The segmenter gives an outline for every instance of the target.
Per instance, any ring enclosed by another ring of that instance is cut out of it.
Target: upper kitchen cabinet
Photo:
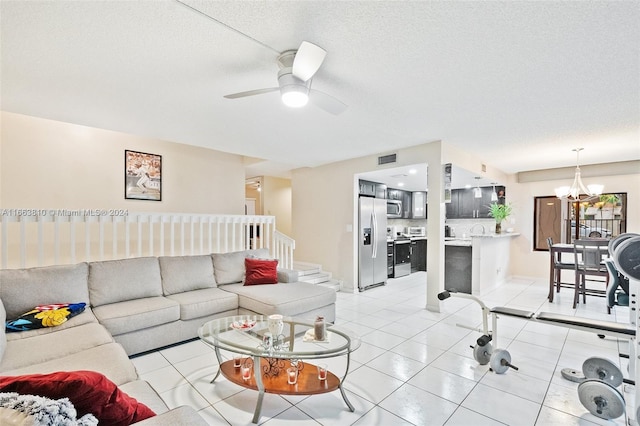
[[[451,192],[451,202],[446,204],[446,217],[449,219],[476,218],[476,199],[474,198],[473,189],[453,189]]]
[[[403,213],[403,217],[404,219],[408,219],[412,218],[412,193],[408,191],[402,191],[402,199],[403,203],[402,207]]]
[[[491,199],[493,187],[481,187],[481,198],[475,198],[473,188],[469,189],[456,189],[452,190],[451,199],[451,203],[446,204],[446,217],[449,219],[464,219],[489,218],[489,205],[493,203]],[[496,191],[498,195],[498,203],[504,204],[505,186],[496,186]]]
[[[359,195],[372,197],[379,198],[386,198],[386,192],[387,188],[386,185],[380,183],[363,180],[359,180]]]
[[[426,219],[426,192],[419,191],[412,193],[412,219]]]
[[[482,196],[480,199],[478,210],[478,216],[475,217],[484,218],[489,218],[490,205],[495,202],[491,200],[493,192],[493,187],[482,187],[481,190]],[[496,202],[499,204],[505,204],[505,186],[496,186],[496,194],[498,195],[498,199]]]

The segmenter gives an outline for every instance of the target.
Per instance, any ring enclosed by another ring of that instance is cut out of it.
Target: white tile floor
[[[353,353],[351,367],[345,383],[348,396],[355,408],[355,413],[348,410],[338,391],[322,395],[299,397],[265,394],[260,424],[275,425],[500,425],[558,425],[625,424],[625,416],[608,422],[591,415],[579,402],[576,384],[562,378],[559,371],[566,366],[580,370],[584,359],[593,356],[605,357],[617,363],[626,375],[627,361],[618,357],[619,351],[627,353],[626,342],[610,338],[600,339],[594,334],[508,317],[499,319],[499,345],[509,350],[513,362],[520,370],[499,375],[489,371],[489,365],[478,366],[469,347],[480,334],[457,326],[461,323],[477,327],[481,321],[481,311],[477,304],[461,298],[451,298],[442,303],[442,313],[424,310],[426,273],[415,273],[359,294],[338,293],[336,323],[357,332],[362,338],[362,346]],[[213,385],[209,382],[218,369],[213,350],[199,340],[134,358],[139,374],[153,386],[170,407],[187,404],[196,408],[211,425],[250,425],[258,394],[233,384],[220,376]],[[572,291],[564,288],[551,305],[546,299],[548,288],[545,280],[514,279],[481,297],[488,306],[505,306],[536,311],[552,311],[599,319],[628,322],[628,309],[618,307],[608,316],[603,298],[591,297],[575,311],[571,309]],[[330,360],[329,369],[342,372],[346,365],[343,357]],[[634,405],[632,393],[625,393],[629,413]]]

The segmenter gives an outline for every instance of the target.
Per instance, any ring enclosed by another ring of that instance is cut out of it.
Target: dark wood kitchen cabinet
[[[382,198],[382,199],[386,198],[386,185],[380,183],[362,180],[359,180],[359,195],[378,198]]]
[[[444,288],[447,290],[455,290],[462,293],[471,294],[472,288],[472,246],[461,246],[445,245],[445,269],[444,274],[445,284]]]
[[[394,275],[394,243],[389,241],[387,243],[387,274],[388,278],[392,278]]]
[[[451,203],[446,203],[446,217],[450,219],[464,219],[489,218],[489,206],[492,202],[491,197],[493,191],[493,187],[481,187],[481,197],[477,199],[474,195],[474,188],[466,189],[453,189],[451,195]],[[504,204],[504,200],[505,186],[496,186],[496,192],[503,195],[498,200],[498,204]]]
[[[423,271],[427,270],[426,266],[427,246],[427,240],[412,240],[411,243],[411,272]]]

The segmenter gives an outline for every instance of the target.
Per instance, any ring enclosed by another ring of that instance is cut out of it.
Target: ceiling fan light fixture
[[[310,80],[305,82],[292,75],[291,68],[284,68],[278,74],[278,81],[280,89],[282,102],[288,107],[297,108],[305,106],[308,102],[309,98],[309,90]]]
[[[281,88],[281,98],[284,104],[289,107],[296,108],[302,107],[307,104],[309,99],[308,95],[308,91],[299,89],[305,89],[304,86],[300,87],[292,86],[288,86]]]

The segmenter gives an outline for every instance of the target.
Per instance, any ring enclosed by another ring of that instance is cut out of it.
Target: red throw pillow
[[[100,373],[91,371],[71,371],[69,372],[58,372],[47,374],[38,374],[18,376],[8,376],[0,377],[0,392],[16,392],[20,394],[30,394],[55,399],[67,397],[76,409],[79,417],[89,413],[93,414],[98,420],[100,425],[128,425],[155,416],[154,412],[145,405],[123,392],[111,381]]]
[[[277,271],[278,259],[265,259],[245,258],[245,271],[246,273],[244,285],[276,284],[278,283]]]

